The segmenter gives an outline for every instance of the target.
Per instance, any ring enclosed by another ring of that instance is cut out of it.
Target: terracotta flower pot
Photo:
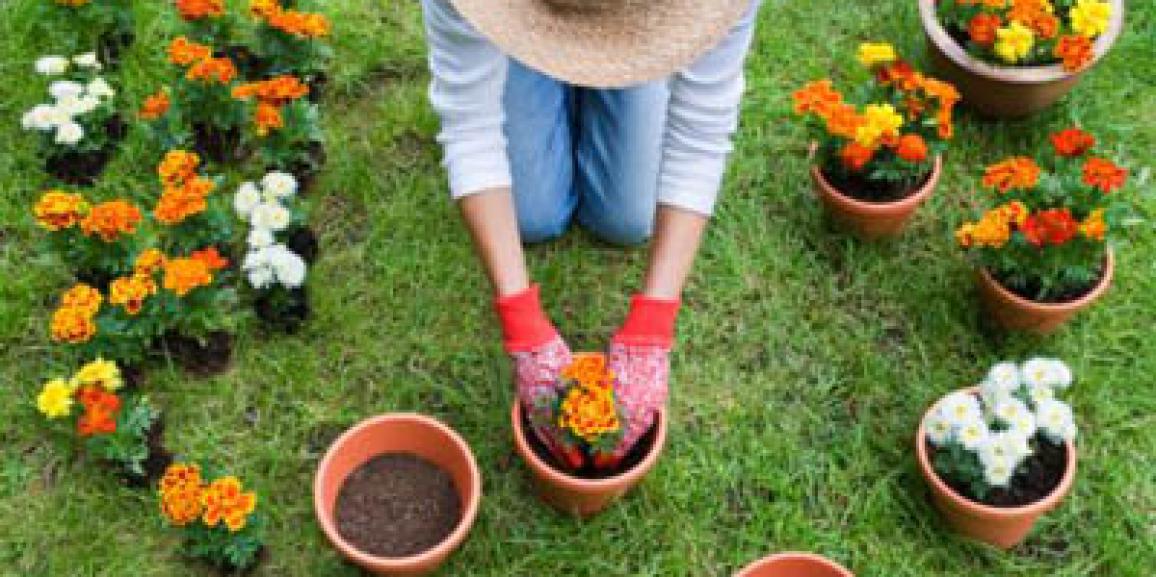
[[[1008,508],[994,507],[975,502],[957,493],[944,482],[934,470],[926,441],[927,436],[923,423],[941,401],[937,401],[928,410],[920,424],[915,441],[917,458],[921,472],[931,490],[933,502],[949,524],[959,533],[972,539],[990,544],[1001,549],[1010,549],[1024,540],[1033,528],[1038,518],[1057,507],[1069,492],[1074,482],[1077,466],[1077,454],[1075,445],[1069,441],[1066,445],[1067,463],[1065,472],[1058,486],[1045,498],[1025,506]],[[973,387],[964,391],[978,394],[978,387]]]
[[[473,454],[463,439],[447,426],[431,418],[414,414],[389,414],[368,419],[348,430],[334,442],[319,465],[314,484],[314,511],[324,533],[341,554],[364,569],[378,575],[398,577],[413,577],[426,575],[436,570],[465,539],[475,521],[481,496],[481,477]],[[355,548],[343,539],[338,531],[334,514],[339,493],[347,477],[368,460],[385,453],[393,452],[410,453],[427,460],[446,471],[453,479],[462,503],[462,517],[454,531],[441,543],[423,553],[403,558],[387,558],[370,555]]]
[[[1084,296],[1072,301],[1060,303],[1039,303],[1024,298],[1003,287],[988,271],[981,269],[976,270],[976,279],[981,301],[990,318],[1002,328],[1013,331],[1022,331],[1044,335],[1053,333],[1083,309],[1088,308],[1110,288],[1113,279],[1115,263],[1114,254],[1109,247],[1104,273],[1098,284]]]
[[[814,189],[828,214],[859,238],[866,240],[875,240],[900,235],[920,205],[930,197],[937,185],[942,172],[942,159],[937,156],[931,174],[924,185],[912,195],[898,201],[881,203],[858,200],[844,194],[833,186],[824,176],[818,166],[812,166],[811,171]]]
[[[583,518],[592,516],[604,510],[628,492],[647,475],[657,462],[664,448],[667,434],[667,417],[665,409],[657,416],[654,440],[648,453],[637,465],[617,476],[604,479],[584,479],[571,476],[555,468],[538,456],[527,438],[528,430],[523,427],[521,404],[516,400],[510,413],[516,449],[531,470],[537,491],[542,499],[559,510]]]
[[[937,76],[954,84],[960,91],[964,103],[982,115],[995,118],[1016,118],[1028,116],[1049,107],[1074,88],[1084,73],[1091,69],[1110,49],[1118,38],[1123,28],[1125,8],[1123,0],[1112,0],[1113,14],[1109,27],[1094,43],[1094,59],[1079,72],[1068,72],[1059,64],[1043,66],[1007,67],[991,64],[972,57],[949,34],[939,20],[937,13],[938,0],[919,0],[922,23],[928,40],[928,51]]]
[[[854,577],[850,571],[838,564],[823,557],[807,553],[782,553],[767,557],[750,565],[737,574],[736,577]]]

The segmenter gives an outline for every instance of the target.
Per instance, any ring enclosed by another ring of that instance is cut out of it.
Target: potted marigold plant
[[[41,24],[40,31],[43,36],[53,39],[53,45],[67,46],[76,51],[94,50],[101,60],[111,65],[117,64],[123,51],[132,45],[135,39],[133,6],[131,0],[38,0],[40,13],[36,21]]]
[[[157,485],[161,515],[169,526],[177,529],[183,534],[185,555],[204,561],[219,570],[222,575],[231,575],[245,572],[260,564],[264,550],[264,516],[258,509],[258,499],[255,492],[245,490],[241,480],[233,476],[216,476],[208,479],[198,464],[181,462],[170,465]]]
[[[536,399],[533,406],[525,407],[515,401],[511,416],[516,448],[531,469],[540,496],[548,503],[564,512],[583,517],[591,516],[603,510],[632,489],[655,465],[666,442],[666,415],[660,412],[651,430],[621,460],[612,454],[625,432],[627,418],[617,400],[617,376],[608,368],[605,354],[575,354],[572,364],[563,369],[553,393]]]
[[[1122,31],[1124,16],[1124,0],[920,0],[921,16],[932,60],[938,73],[958,86],[963,94],[965,103],[985,115],[998,118],[1023,117],[1047,108],[1071,90],[1083,75],[1110,50]]]
[[[980,386],[951,393],[935,404],[924,417],[915,441],[920,470],[931,488],[934,503],[957,532],[1007,550],[1024,540],[1040,516],[1056,507],[1072,487],[1076,470],[1076,426],[1071,408],[1056,397],[1074,380],[1068,365],[1057,359],[1035,358],[1020,365],[1009,361],[995,365]]]
[[[37,225],[49,232],[47,239],[51,251],[57,254],[76,271],[77,280],[102,287],[116,276],[126,271],[138,249],[139,239],[138,230],[144,219],[142,211],[128,200],[119,199],[91,204],[82,194],[50,189],[44,193],[32,208]]]
[[[1114,257],[1107,240],[1116,228],[1113,224],[1125,207],[1119,191],[1126,184],[1128,171],[1109,159],[1095,153],[1096,137],[1075,127],[1052,135],[1052,154],[1047,155],[1044,166],[1027,157],[1012,157],[986,168],[982,184],[995,192],[997,205],[974,222],[964,223],[956,233],[957,240],[976,264],[980,296],[991,317],[1003,328],[1047,334],[1056,330],[1077,313],[1093,303],[1108,290],[1114,273]]]
[[[100,73],[101,65],[94,54],[84,54],[70,59],[60,56],[44,56],[37,60],[36,68],[39,73],[53,79],[47,90],[52,100],[35,106],[24,113],[21,123],[24,130],[37,133],[45,161],[45,170],[54,177],[66,183],[76,185],[91,185],[103,171],[118,143],[125,135],[126,127],[116,110],[115,100],[116,92]]]
[[[293,175],[281,172],[269,172],[258,182],[244,182],[234,196],[234,208],[239,218],[251,225],[247,238],[248,251],[240,267],[255,294],[255,307],[259,318],[268,325],[292,332],[309,316],[310,310],[305,284],[308,265],[316,257],[317,247],[316,237],[306,224],[304,212],[293,201],[299,185]]]
[[[114,468],[127,485],[145,488],[155,482],[173,458],[163,445],[163,423],[160,412],[151,406],[147,397],[122,393],[124,381],[117,363],[98,358],[82,367],[69,378],[54,378],[45,383],[36,400],[37,409],[52,423],[68,423],[70,437],[74,434],[83,440],[88,453]]]
[[[149,114],[159,120],[170,115],[191,127],[193,146],[201,154],[215,162],[242,159],[245,153],[241,145],[241,127],[244,122],[243,105],[232,97],[231,91],[238,75],[237,66],[231,58],[217,55],[212,46],[194,41],[180,35],[170,43],[168,49],[168,60],[182,71],[181,75],[167,88],[167,106],[160,106],[163,101],[159,98],[153,101],[157,114]],[[165,134],[170,140],[174,135]]]
[[[169,151],[157,167],[157,173],[162,190],[153,209],[153,218],[162,228],[162,248],[170,252],[187,252],[209,246],[217,247],[222,250],[231,243],[233,234],[233,222],[228,209],[228,199],[212,193],[218,188],[219,179],[200,174],[201,158],[197,153],[178,149]]]
[[[269,62],[268,74],[291,74],[305,80],[311,88],[310,95],[314,100],[318,99],[328,81],[326,69],[333,53],[328,41],[330,22],[323,14],[300,10],[294,7],[295,3],[276,0],[250,0],[250,13],[257,23],[255,46],[257,54]]]
[[[252,103],[249,108],[252,121],[255,148],[259,159],[269,171],[286,171],[295,175],[300,182],[300,190],[307,191],[326,158],[316,104],[304,98],[310,91],[310,87],[294,76],[284,75],[267,80],[240,85],[233,89],[233,97]]]
[[[869,84],[860,93],[861,107],[845,99],[829,80],[814,81],[793,94],[794,111],[805,118],[815,143],[812,173],[815,190],[828,213],[863,239],[876,239],[899,234],[921,203],[929,197],[937,185],[942,165],[941,157],[953,135],[953,109],[960,96],[951,85],[925,76],[901,59],[892,46],[883,42],[860,45],[858,59],[871,73]]]

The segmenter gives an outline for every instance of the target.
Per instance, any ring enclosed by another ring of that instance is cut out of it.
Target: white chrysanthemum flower
[[[1029,438],[1024,436],[1013,430],[1007,430],[991,434],[996,453],[1007,456],[1012,459],[1017,463],[1031,455],[1032,451],[1029,442]]]
[[[1058,443],[1074,440],[1076,433],[1076,429],[1073,412],[1070,406],[1061,401],[1053,399],[1040,404],[1037,411],[1036,418],[1039,428],[1051,441]]]
[[[968,423],[974,420],[982,419],[982,411],[978,400],[970,393],[959,391],[946,396],[941,402],[940,409],[946,420],[955,427]]]
[[[273,270],[271,267],[267,251],[264,249],[247,252],[242,262],[242,269],[247,275],[250,285],[258,289],[264,289],[271,285],[275,279]]]
[[[67,97],[58,101],[57,108],[67,115],[71,118],[86,115],[97,109],[101,104],[99,99],[90,95],[85,95],[80,97]]]
[[[247,271],[247,278],[251,286],[256,289],[265,289],[272,285],[275,281],[274,272],[272,268],[266,266],[253,269]]]
[[[95,52],[88,52],[73,57],[73,62],[79,67],[100,70],[102,66]]]
[[[1050,377],[1051,371],[1051,360],[1040,357],[1036,357],[1025,362],[1021,368],[1021,376],[1023,383],[1029,387],[1048,387],[1052,386]]]
[[[272,232],[266,229],[254,228],[250,230],[247,239],[247,243],[251,249],[257,250],[267,248],[276,242]]]
[[[985,464],[984,471],[985,480],[987,484],[996,487],[1006,487],[1010,482],[1014,474],[1014,466],[1012,460],[1005,457],[995,457]]]
[[[109,83],[102,77],[97,77],[86,86],[87,94],[94,97],[103,99],[112,98],[116,93]]]
[[[301,257],[281,244],[275,244],[266,249],[272,267],[279,282],[289,288],[299,288],[304,282],[307,271],[307,265]]]
[[[251,182],[244,182],[238,189],[234,197],[234,208],[239,218],[243,221],[248,221],[254,210],[261,202],[261,194],[256,185]]]
[[[55,106],[47,104],[40,104],[27,111],[22,117],[21,124],[24,130],[32,130],[47,131],[55,129],[57,126],[69,120],[66,114],[59,110]]]
[[[1031,385],[1028,390],[1028,394],[1031,401],[1032,405],[1037,407],[1044,402],[1055,398],[1055,390],[1051,386],[1043,385]]]
[[[1008,394],[1014,393],[1021,383],[1021,372],[1017,364],[1013,362],[1002,362],[993,366],[986,377],[985,382],[992,390]]]
[[[1065,389],[1072,385],[1074,377],[1070,367],[1064,361],[1054,358],[1051,362],[1051,384],[1054,388],[1061,389]]]
[[[994,417],[1007,426],[1013,427],[1015,422],[1020,419],[1023,415],[1030,415],[1031,411],[1023,401],[1013,397],[1007,397],[1000,400],[998,403],[991,407]]]
[[[967,449],[971,451],[976,451],[985,443],[990,435],[990,431],[986,422],[981,419],[975,419],[956,428],[955,434],[960,443]]]
[[[274,171],[267,174],[263,177],[261,185],[266,195],[267,202],[271,199],[282,199],[290,197],[296,193],[298,186],[297,180],[292,174],[284,172]]]
[[[276,202],[265,202],[255,206],[250,214],[251,223],[253,227],[267,229],[273,231],[281,231],[288,227],[292,218],[290,211]]]
[[[48,90],[50,95],[56,100],[59,101],[69,98],[79,98],[85,92],[85,87],[80,83],[68,80],[59,80],[51,83]]]
[[[948,443],[952,439],[953,428],[950,422],[946,419],[941,410],[935,410],[930,413],[924,423],[924,428],[926,432],[928,440],[935,446],[942,446]]]
[[[1016,417],[1017,418],[1009,423],[1011,430],[1027,439],[1034,437],[1037,431],[1037,424],[1035,415],[1030,412],[1026,412]]]
[[[56,143],[70,146],[75,145],[83,139],[85,134],[83,127],[79,124],[75,122],[67,122],[56,127],[55,140]]]
[[[53,55],[49,55],[38,58],[35,64],[35,69],[38,74],[45,76],[58,76],[66,73],[70,65],[69,60],[64,57]]]

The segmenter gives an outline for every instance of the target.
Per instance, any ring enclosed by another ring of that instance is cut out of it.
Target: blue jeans
[[[573,219],[602,240],[619,245],[635,245],[645,242],[652,234],[657,200],[657,186],[669,96],[666,80],[623,89],[594,89],[574,87],[544,75],[511,59],[504,96],[505,126],[516,210],[523,241],[531,244],[561,237]]]

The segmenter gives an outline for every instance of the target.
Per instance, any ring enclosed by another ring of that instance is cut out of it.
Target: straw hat
[[[528,66],[570,83],[590,87],[621,87],[659,79],[687,66],[696,58],[720,42],[751,4],[751,0],[450,0],[461,15],[500,49]]]

